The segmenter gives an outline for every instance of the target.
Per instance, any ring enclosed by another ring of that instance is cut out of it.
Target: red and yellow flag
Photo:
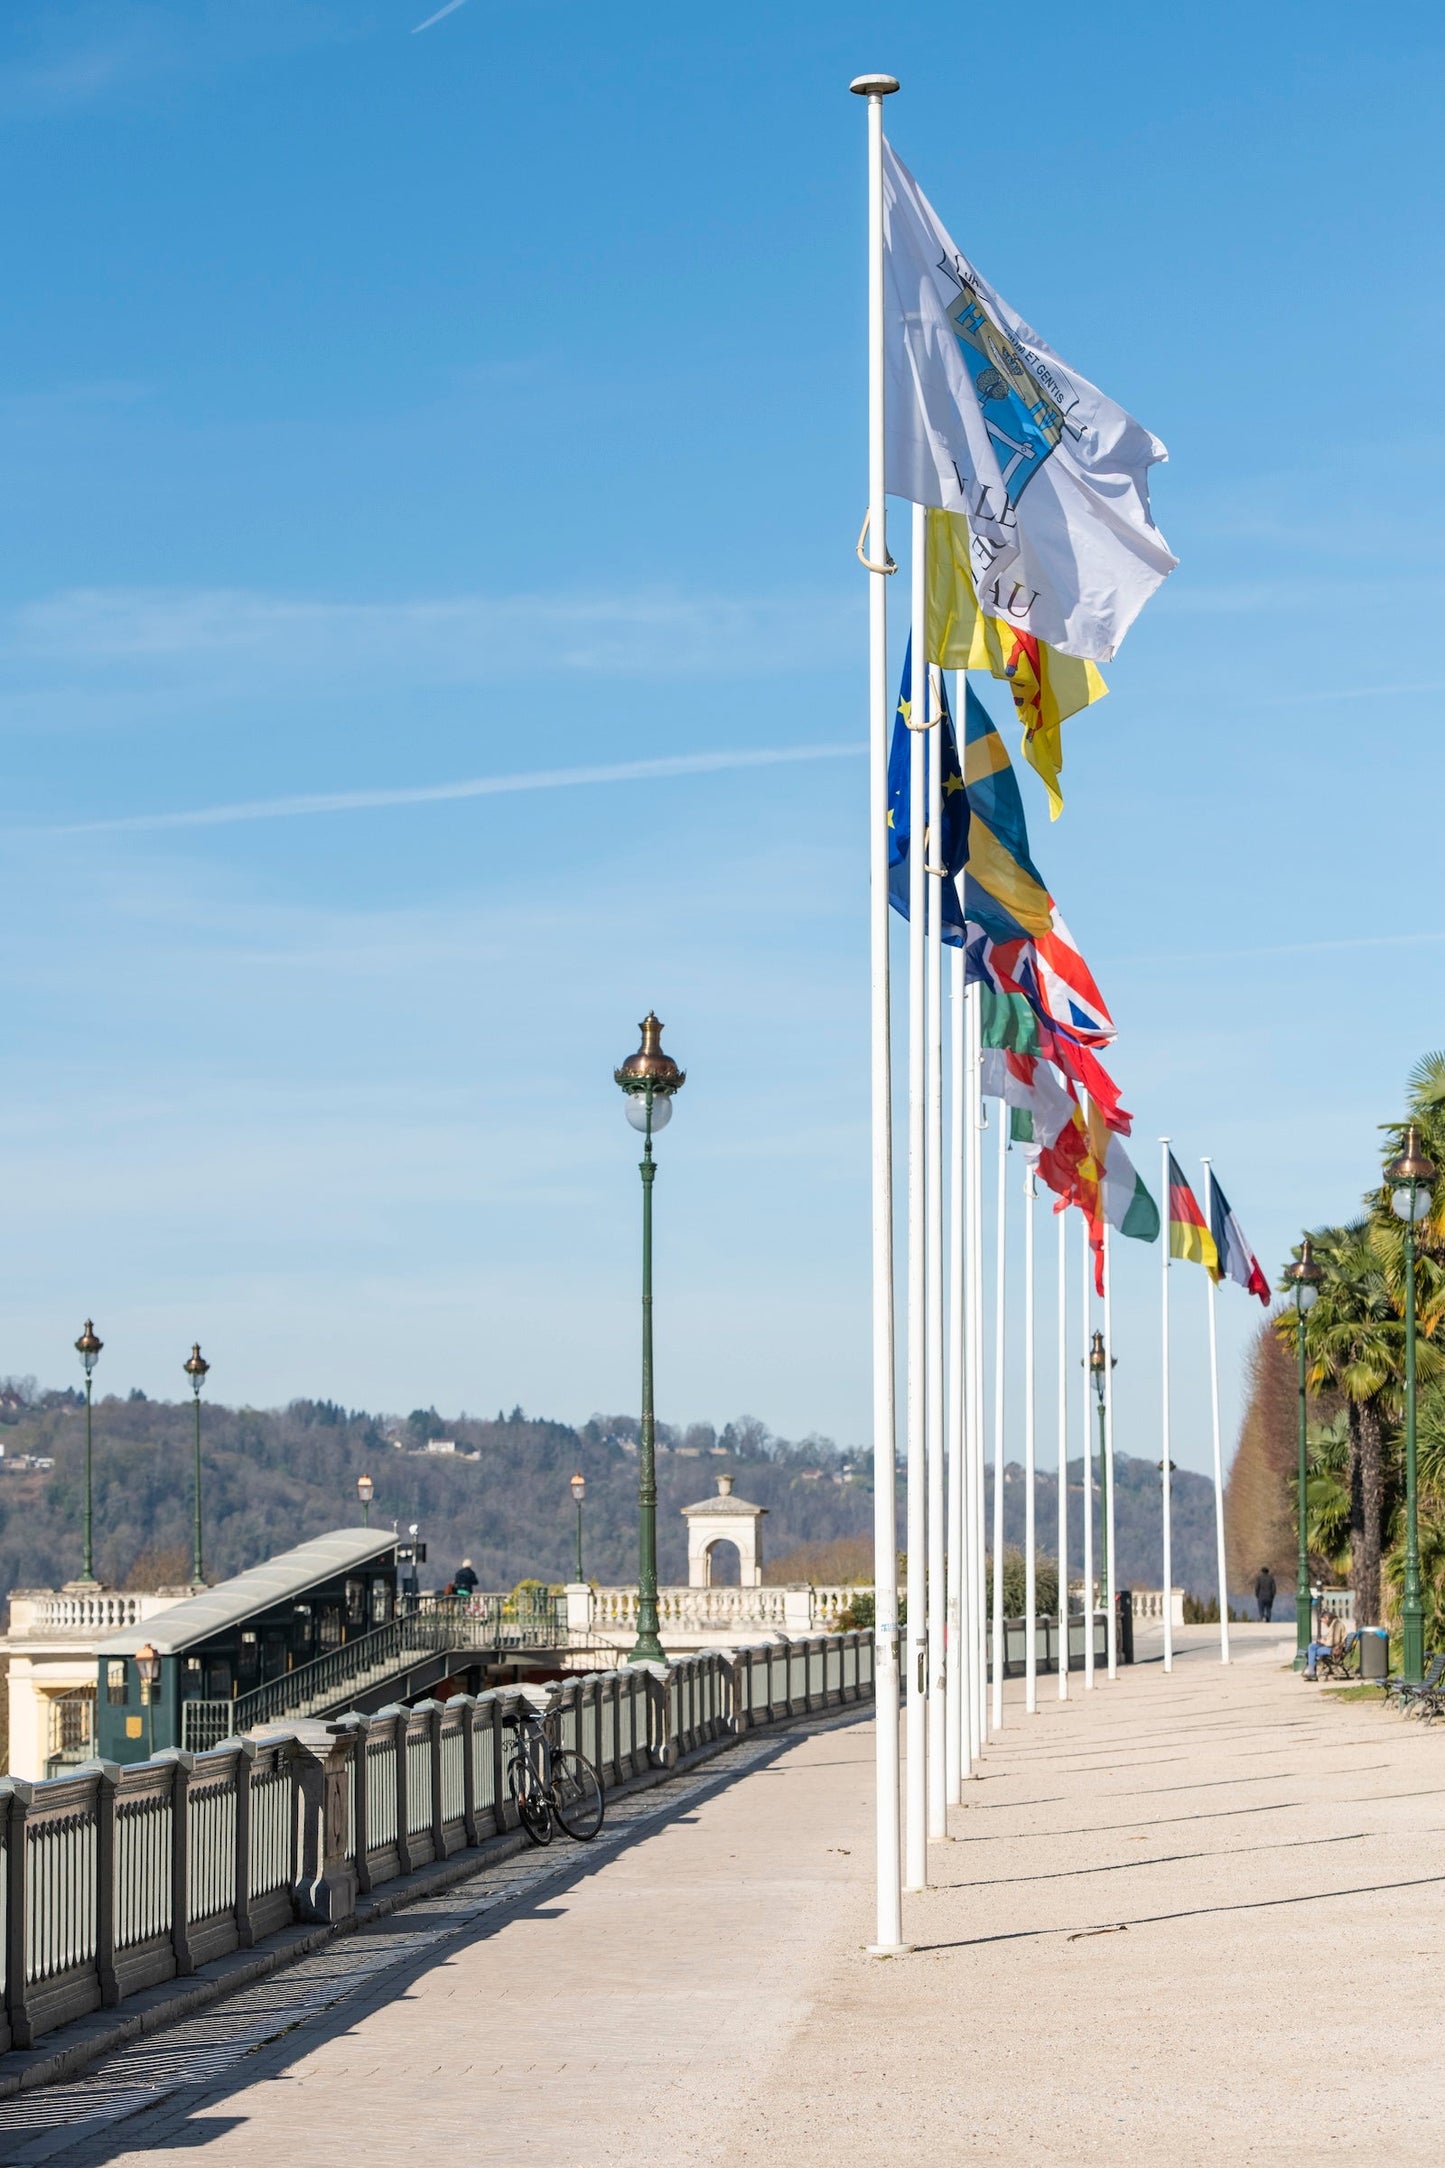
[[[1061,812],[1062,721],[1107,694],[1107,686],[1095,664],[1066,656],[1001,619],[985,616],[979,607],[968,561],[969,531],[963,516],[932,508],[928,514],[927,642],[929,662],[946,668],[986,670],[1009,685],[1023,732],[1023,755],[1044,781],[1049,795],[1051,819]]]

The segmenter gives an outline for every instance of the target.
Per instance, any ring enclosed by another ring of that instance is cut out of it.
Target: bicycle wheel
[[[532,1843],[541,1846],[550,1844],[554,1831],[553,1808],[545,1793],[536,1782],[530,1768],[515,1758],[509,1766],[508,1775],[509,1792],[517,1811],[521,1824]]]
[[[578,1841],[589,1841],[600,1832],[604,1816],[603,1791],[595,1769],[585,1757],[571,1749],[557,1749],[552,1756],[552,1780],[550,1795],[552,1810],[564,1831]]]

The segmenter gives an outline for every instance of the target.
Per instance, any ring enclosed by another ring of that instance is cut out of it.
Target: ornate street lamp
[[[92,1375],[103,1344],[95,1333],[92,1320],[86,1319],[82,1334],[75,1343],[85,1373],[86,1409],[86,1432],[84,1474],[83,1565],[81,1577],[82,1582],[94,1583],[92,1528]]]
[[[151,1713],[156,1685],[161,1674],[161,1659],[153,1645],[147,1641],[136,1654],[135,1662],[140,1685],[142,1703],[146,1709],[147,1759],[151,1757],[153,1750],[153,1719]]]
[[[1088,1364],[1095,1391],[1098,1418],[1101,1479],[1100,1493],[1101,1507],[1100,1582],[1107,1596],[1109,1582],[1108,1545],[1109,1514],[1108,1509],[1108,1459],[1106,1447],[1106,1395],[1107,1373],[1117,1360],[1107,1357],[1102,1331],[1096,1329],[1092,1335]]]
[[[1405,1581],[1402,1608],[1403,1649],[1402,1672],[1407,1681],[1419,1683],[1424,1675],[1423,1601],[1420,1574],[1417,1506],[1416,1275],[1415,1227],[1430,1209],[1430,1189],[1438,1174],[1435,1166],[1422,1152],[1416,1124],[1410,1123],[1404,1152],[1387,1166],[1385,1178],[1392,1188],[1392,1208],[1405,1225],[1406,1538]]]
[[[576,1505],[576,1581],[580,1585],[584,1580],[583,1557],[583,1505],[585,1494],[585,1477],[579,1471],[570,1481],[570,1490]]]
[[[183,1366],[192,1386],[194,1409],[194,1490],[193,1513],[193,1585],[204,1586],[202,1523],[201,1400],[202,1389],[210,1366],[203,1358],[198,1343],[193,1343],[192,1353]]]
[[[1294,1669],[1302,1671],[1306,1667],[1311,1636],[1311,1605],[1307,1537],[1307,1492],[1308,1470],[1307,1425],[1307,1375],[1305,1317],[1316,1301],[1323,1270],[1313,1261],[1311,1237],[1304,1235],[1299,1259],[1286,1271],[1285,1278],[1293,1289],[1296,1317],[1296,1334],[1298,1357],[1297,1515],[1298,1547],[1296,1579],[1296,1611],[1297,1645]]]
[[[630,1124],[644,1134],[644,1156],[640,1166],[643,1200],[642,1257],[642,1404],[639,1449],[639,1553],[638,1636],[630,1661],[662,1661],[664,1654],[658,1634],[656,1540],[655,1429],[653,1403],[652,1266],[652,1192],[655,1175],[651,1138],[671,1120],[671,1099],[685,1082],[685,1074],[660,1048],[661,1023],[651,1011],[641,1024],[641,1046],[614,1073],[615,1080],[627,1096],[626,1115]]]
[[[363,1525],[369,1527],[370,1508],[374,1495],[374,1482],[369,1474],[363,1473],[357,1479],[357,1492],[363,1515]]]

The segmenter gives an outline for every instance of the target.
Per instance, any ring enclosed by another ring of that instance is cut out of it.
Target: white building
[[[0,1640],[0,1652],[8,1655],[9,1773],[35,1782],[94,1756],[98,1649],[106,1635],[145,1621],[191,1594],[188,1587],[136,1593],[74,1586],[60,1590],[12,1590],[8,1631]]]

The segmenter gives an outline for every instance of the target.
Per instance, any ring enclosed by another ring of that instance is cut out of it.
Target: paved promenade
[[[1173,1678],[1148,1661],[1061,1707],[1051,1680],[1031,1721],[1011,1691],[1007,1725],[934,1861],[939,1887],[907,1901],[916,1955],[882,1965],[862,1954],[871,1931],[870,1724],[835,1717],[742,1751],[625,1806],[609,1849],[532,1855],[330,1949],[331,1974],[269,2044],[253,2011],[230,2005],[205,2021],[216,2061],[154,2061],[169,2035],[116,2058],[88,2131],[36,2127],[46,2096],[19,2103],[0,2161],[159,2168],[181,2156],[213,2168],[326,2168],[411,2159],[546,2168],[742,2168],[979,2162],[1173,2164],[1439,2160],[1445,2005],[1445,1736],[1362,1705],[1333,1704],[1280,1667],[1280,1632],[1250,1629],[1229,1672],[1209,1660],[1210,1634],[1188,1629]],[[164,2093],[149,2112],[131,2113],[148,2083]]]

